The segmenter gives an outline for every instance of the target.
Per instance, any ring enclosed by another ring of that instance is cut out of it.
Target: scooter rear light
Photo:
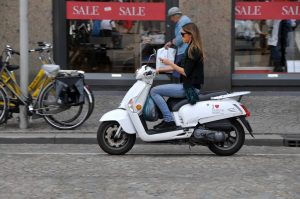
[[[241,106],[245,112],[247,114],[244,116],[249,117],[250,117],[251,113],[250,112],[245,106],[241,104]]]

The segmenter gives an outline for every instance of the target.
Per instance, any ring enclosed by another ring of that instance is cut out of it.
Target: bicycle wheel
[[[44,118],[47,123],[53,127],[57,129],[64,130],[68,130],[73,129],[83,124],[86,119],[90,116],[91,111],[91,107],[94,104],[90,102],[88,94],[85,88],[84,91],[85,103],[80,105],[70,106],[57,104],[57,98],[55,89],[53,83],[51,83],[45,87],[42,92],[39,98],[39,112]]]
[[[89,118],[93,111],[94,107],[94,97],[92,91],[90,90],[85,86],[84,89],[85,100],[88,99],[88,103],[89,103],[88,109],[89,109],[87,114],[85,118],[86,121]],[[84,107],[82,106],[81,106],[78,108],[77,115],[74,111],[74,114],[72,118],[69,118],[63,121],[57,120],[56,120],[54,116],[48,116],[56,123],[58,123],[62,125],[70,125],[70,123],[74,122],[82,113],[82,111]],[[70,116],[72,116],[71,114]]]
[[[85,93],[86,93],[88,97],[88,101],[90,104],[89,109],[89,113],[87,119],[89,118],[92,113],[94,109],[95,99],[94,101],[94,96],[91,90],[86,86],[84,87]]]
[[[6,93],[1,85],[0,90],[0,124],[1,124],[5,122],[6,122],[7,118],[8,110],[8,101]]]
[[[55,119],[55,116],[49,116],[49,117],[53,122],[58,123],[61,125],[72,125],[71,123],[75,121],[82,113],[84,107],[83,106],[79,106],[81,107],[78,107],[77,114],[74,112],[73,118],[71,114],[70,116],[69,114],[70,118],[66,119],[63,121]],[[84,89],[85,100],[89,99],[88,100],[89,105],[88,108],[88,112],[85,118],[86,121],[89,118],[93,111],[94,107],[94,97],[92,91],[90,90],[85,86]]]

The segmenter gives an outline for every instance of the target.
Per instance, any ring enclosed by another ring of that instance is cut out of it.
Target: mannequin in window
[[[236,37],[239,38],[246,40],[248,42],[250,42],[253,47],[255,46],[257,35],[266,35],[266,34],[262,32],[257,21],[249,20],[237,20],[235,21]]]

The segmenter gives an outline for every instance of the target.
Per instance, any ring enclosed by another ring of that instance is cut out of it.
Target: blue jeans
[[[276,62],[280,62],[281,60],[280,47],[278,46],[272,46],[270,47],[271,49],[271,57],[272,61]]]
[[[176,98],[185,98],[185,91],[182,84],[163,84],[165,85],[160,85],[152,88],[150,92],[150,94],[152,98],[162,113],[164,121],[166,122],[170,122],[175,120],[174,119],[171,112],[168,107],[166,102],[163,97],[164,96]],[[196,90],[199,94],[199,90],[197,89]]]
[[[182,84],[163,84],[165,85],[160,85],[152,88],[150,92],[150,94],[152,98],[158,107],[161,111],[165,122],[169,122],[174,121],[172,114],[169,109],[165,100],[163,97],[164,96],[177,98],[181,98],[185,97],[185,92]]]

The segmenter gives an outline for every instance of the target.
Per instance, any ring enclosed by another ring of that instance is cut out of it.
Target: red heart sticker
[[[219,108],[219,105],[215,105],[215,108]]]

